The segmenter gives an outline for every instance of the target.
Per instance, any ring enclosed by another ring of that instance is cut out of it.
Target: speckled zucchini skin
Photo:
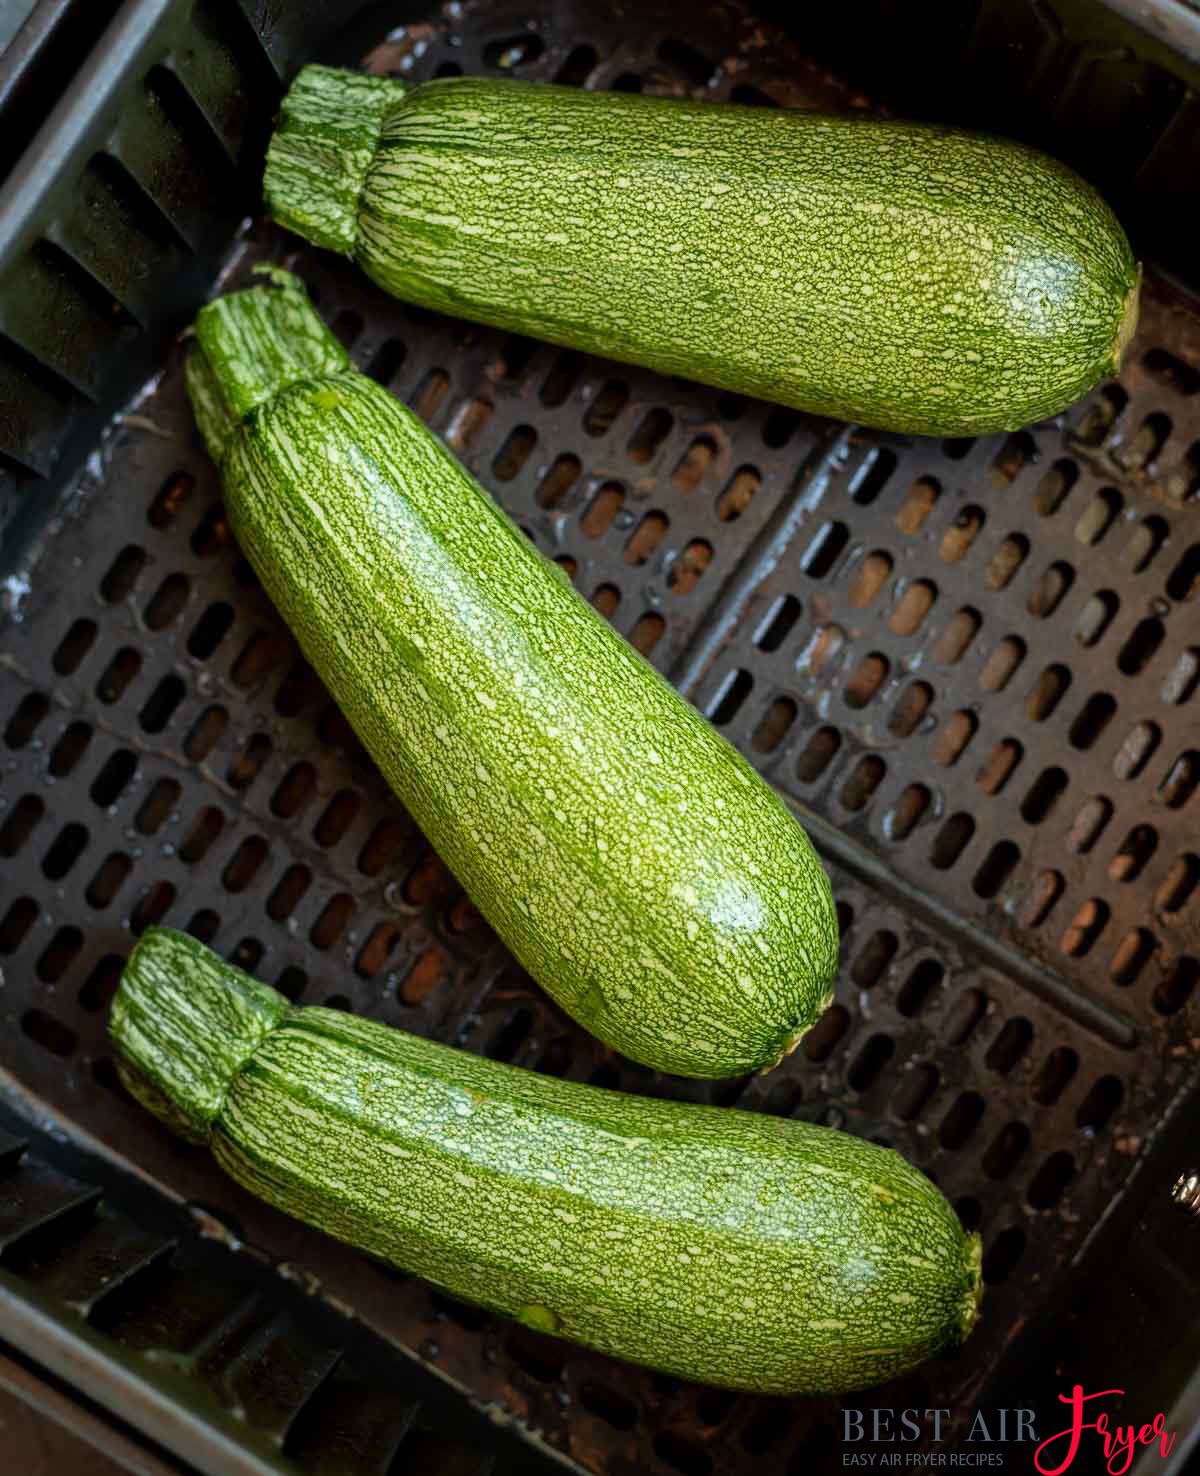
[[[1100,196],[1070,169],[1022,145],[939,126],[702,103],[467,77],[412,85],[309,66],[292,86],[269,152],[264,191],[275,219],[321,245],[348,253],[382,288],[403,299],[573,347],[821,413],[901,432],[958,436],[1014,428],[1058,413],[1115,368],[1136,321],[1138,271],[1122,229]]]
[[[828,1004],[837,961],[837,926],[828,879],[803,830],[760,776],[564,580],[418,420],[370,378],[356,372],[299,290],[285,280],[218,300],[201,312],[188,377],[199,424],[222,470],[231,527],[262,583],[383,773],[489,922],[532,976],[587,1028],[624,1055],[666,1071],[705,1078],[733,1075],[774,1065]]]
[[[150,928],[130,959],[113,1005],[110,1028],[126,1082],[151,1108],[194,1139],[207,1140],[220,1165],[238,1182],[282,1210],[476,1303],[609,1354],[710,1384],[773,1393],[841,1394],[898,1375],[971,1330],[981,1293],[978,1235],[967,1236],[937,1187],[895,1153],[836,1131],[764,1115],[632,1096],[516,1069],[331,1009],[298,1009],[183,935]]]

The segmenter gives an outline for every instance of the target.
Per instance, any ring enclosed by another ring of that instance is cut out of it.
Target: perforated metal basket
[[[663,1473],[810,1472],[841,1465],[836,1403],[736,1398],[619,1365],[489,1318],[379,1269],[254,1201],[164,1134],[118,1090],[104,1038],[104,1014],[132,935],[156,920],[188,929],[296,999],[341,1006],[556,1075],[830,1122],[896,1146],[934,1178],[985,1241],[986,1315],[968,1345],[878,1396],[878,1403],[962,1413],[987,1393],[1008,1345],[1038,1314],[1093,1223],[1120,1201],[1144,1146],[1195,1077],[1200,969],[1200,604],[1200,323],[1194,299],[1155,262],[1183,259],[1180,228],[1162,213],[1194,146],[1188,58],[1093,6],[949,6],[928,35],[905,9],[859,7],[855,52],[831,15],[792,36],[735,5],[480,4],[419,14],[369,8],[334,42],[297,6],[282,40],[264,13],[211,4],[125,7],[142,18],[73,176],[63,159],[0,283],[0,359],[38,389],[24,409],[48,427],[9,454],[17,567],[1,668],[4,1066],[23,1086],[176,1193],[226,1217],[247,1240],[316,1273],[325,1292],[591,1469]],[[1124,207],[1149,266],[1142,325],[1124,373],[1060,419],[1007,437],[941,442],[876,435],[513,338],[392,303],[345,265],[255,222],[236,231],[283,70],[314,52],[415,78],[479,71],[757,103],[862,108],[861,75],[877,100],[930,116],[988,116],[1008,62],[1058,102],[1021,113],[1024,133],[1094,173]],[[609,1054],[564,1017],[514,965],[375,772],[232,545],[214,473],[195,438],[173,341],[221,258],[228,286],[264,258],[292,265],[357,363],[420,413],[606,616],[740,747],[795,807],[832,869],[844,939],[837,1002],[795,1055],[771,1076],[712,1085],[661,1078]],[[54,503],[55,455],[94,446],[77,490]],[[101,411],[154,364],[157,377],[98,440]],[[189,165],[157,192],[153,153],[169,136]],[[89,237],[70,213],[81,200],[100,225]],[[312,1396],[302,1383],[279,1440]]]

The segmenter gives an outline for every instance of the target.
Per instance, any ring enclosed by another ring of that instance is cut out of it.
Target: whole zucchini
[[[898,1375],[971,1330],[981,1293],[979,1236],[965,1233],[937,1187],[896,1153],[833,1130],[754,1113],[638,1097],[527,1072],[328,1008],[298,1008],[184,935],[151,928],[134,949],[112,1006],[109,1030],[129,1089],[179,1132],[208,1145],[227,1174],[274,1206],[463,1297],[550,1333],[690,1379],[771,1393],[841,1393]]]
[[[1138,271],[1125,236],[1103,199],[1070,169],[1022,145],[940,126],[676,100],[469,77],[413,84],[309,66],[291,86],[269,151],[264,190],[273,217],[316,244],[348,254],[380,285],[399,298],[570,346],[828,415],[907,433],[960,436],[1013,428],[1058,413],[1116,368],[1137,321]]]
[[[357,371],[290,277],[219,299],[200,312],[187,378],[200,429],[222,471],[231,526],[252,567],[381,770],[484,915],[535,980],[600,1039],[637,1061],[686,1076],[726,1076],[768,1067],[791,1049],[828,1003],[837,960],[837,928],[829,881],[799,824],[762,779],[565,581],[419,421],[373,380]]]

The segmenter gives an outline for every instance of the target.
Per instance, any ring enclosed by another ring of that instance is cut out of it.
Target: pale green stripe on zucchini
[[[162,1114],[164,1095],[193,1137],[207,1138],[219,1163],[238,1182],[288,1213],[476,1303],[607,1353],[703,1382],[773,1393],[840,1393],[894,1377],[971,1331],[981,1293],[978,1235],[966,1235],[937,1187],[894,1152],[832,1130],[760,1114],[631,1096],[520,1070],[328,1008],[291,1009],[275,994],[274,1023],[246,1055],[240,1000],[274,994],[179,934],[150,928],[128,963],[112,1010],[111,1031],[130,1086],[153,1082],[145,1104]],[[225,1008],[208,980],[222,973],[232,996]],[[196,1091],[199,1070],[208,1074],[208,1090]],[[219,1102],[215,1115],[193,1104]]]
[[[1060,412],[1117,367],[1137,319],[1138,269],[1120,225],[1095,190],[1065,166],[1020,144],[941,126],[648,97],[470,77],[411,84],[309,66],[292,83],[269,151],[263,191],[274,218],[309,239],[348,254],[384,289],[406,301],[815,412],[909,433],[958,436],[1018,427]]]
[[[666,1071],[695,1076],[733,1076],[777,1063],[829,1003],[837,959],[837,926],[828,879],[800,825],[746,761],[570,587],[421,423],[374,381],[355,371],[298,289],[284,281],[216,300],[198,319],[189,379],[200,427],[221,466],[231,526],[260,580],[380,769],[481,911],[533,978],[586,1027],[624,1055]]]

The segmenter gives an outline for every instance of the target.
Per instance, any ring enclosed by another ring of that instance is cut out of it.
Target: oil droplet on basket
[[[527,1304],[519,1309],[515,1318],[525,1326],[535,1331],[550,1334],[556,1333],[561,1328],[561,1320],[553,1310],[541,1304]]]

